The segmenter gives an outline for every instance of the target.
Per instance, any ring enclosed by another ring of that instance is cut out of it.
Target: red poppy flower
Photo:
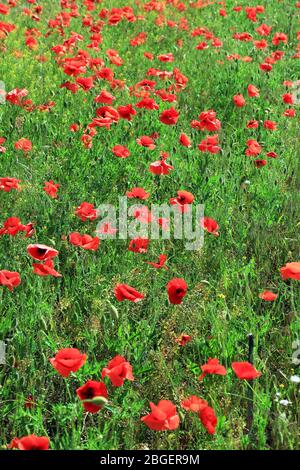
[[[182,146],[190,148],[191,146],[191,142],[190,138],[185,134],[183,132],[180,136],[179,141]]]
[[[272,152],[268,152],[266,153],[267,157],[272,158],[277,158],[278,156],[276,152],[270,151]]]
[[[160,400],[157,405],[151,402],[150,403],[151,413],[141,418],[141,421],[145,423],[151,430],[159,431],[174,430],[178,428],[180,423],[180,419],[177,413],[176,407],[171,401],[167,400]]]
[[[200,381],[208,374],[222,375],[222,376],[226,375],[226,370],[224,366],[220,365],[219,360],[217,359],[213,359],[209,358],[207,363],[201,366],[202,374],[199,378]]]
[[[199,121],[192,121],[191,126],[197,128],[201,130],[206,130],[210,132],[218,131],[221,127],[221,123],[216,117],[216,112],[212,110],[207,110],[209,111],[202,111],[198,117]]]
[[[156,110],[160,108],[153,98],[150,98],[146,97],[134,105],[137,107],[135,108],[151,110]]]
[[[253,85],[249,84],[247,90],[249,98],[250,97],[258,97],[260,94],[259,89]]]
[[[208,406],[206,406],[201,409],[199,413],[199,417],[201,421],[202,424],[205,428],[209,434],[215,434],[215,430],[217,425],[217,418],[212,408]]]
[[[43,263],[33,263],[34,273],[40,276],[50,276],[48,275],[55,277],[61,277],[63,276],[54,269],[54,264],[52,259],[48,259]]]
[[[98,95],[94,98],[94,102],[96,103],[100,103],[104,104],[111,105],[115,99],[115,98],[112,94],[105,90],[102,90],[99,95]]]
[[[189,411],[199,413],[203,408],[208,406],[208,405],[207,401],[194,395],[193,395],[189,397],[188,398],[181,401],[181,407],[186,410]]]
[[[94,238],[87,234],[82,235],[78,232],[74,232],[69,235],[69,237],[70,243],[76,246],[79,246],[86,250],[91,250],[95,251],[99,248],[100,241],[98,237],[94,237]]]
[[[48,437],[42,436],[40,437],[33,434],[31,435],[25,436],[21,438],[14,438],[11,443],[8,447],[12,449],[15,448],[25,451],[40,450],[38,451],[44,450],[48,450],[50,445],[50,441],[49,441]]]
[[[232,364],[232,368],[239,379],[246,380],[251,380],[257,378],[261,376],[261,372],[258,372],[251,363],[247,362],[233,362]]]
[[[131,190],[126,192],[126,196],[129,198],[135,198],[143,200],[149,199],[150,193],[148,193],[142,188],[137,187],[132,189]]]
[[[146,253],[148,249],[149,241],[148,239],[140,238],[135,238],[137,239],[132,239],[129,244],[128,250],[131,251],[135,253]]]
[[[130,156],[130,152],[128,148],[124,146],[120,145],[115,145],[112,150],[112,151],[116,157],[121,158],[126,158]]]
[[[233,97],[233,101],[235,105],[235,106],[240,107],[244,107],[246,104],[246,102],[242,94],[238,94]]]
[[[121,301],[128,300],[135,303],[141,301],[144,297],[144,295],[132,287],[126,284],[119,284],[115,286],[114,292],[115,296],[118,301]]]
[[[289,279],[300,280],[300,262],[290,262],[292,263],[287,263],[284,267],[280,268],[281,276],[283,280]]]
[[[260,294],[259,293],[259,298],[260,298],[265,301],[273,301],[277,299],[278,295],[270,291],[265,291]]]
[[[14,148],[17,150],[21,150],[25,153],[28,153],[32,148],[32,144],[29,140],[25,138],[21,138],[14,144]]]
[[[158,269],[163,268],[167,270],[168,270],[167,266],[165,266],[165,263],[167,259],[167,256],[163,254],[162,253],[159,257],[159,261],[158,263],[150,262],[145,262],[148,264]]]
[[[251,120],[246,124],[246,128],[251,129],[257,129],[259,126],[259,122],[256,120]]]
[[[173,205],[177,205],[182,212],[185,212],[187,209],[187,205],[192,204],[194,200],[194,198],[193,194],[187,191],[183,190],[180,190],[176,192],[178,196],[175,198],[170,198],[170,204]]]
[[[265,121],[264,122],[264,128],[270,130],[276,130],[277,128],[277,123],[273,121],[267,120]]]
[[[92,413],[97,413],[107,401],[108,396],[107,389],[104,383],[91,380],[88,380],[83,386],[79,387],[76,391],[77,395],[82,402],[85,411]]]
[[[3,226],[0,230],[0,236],[6,234],[7,234],[11,236],[15,236],[19,231],[26,231],[26,226],[22,224],[19,218],[15,217],[10,217],[5,221]]]
[[[267,163],[268,162],[264,159],[257,159],[253,162],[254,164],[257,168],[260,168],[266,165]]]
[[[60,186],[59,184],[55,184],[53,180],[48,181],[50,182],[44,182],[45,186],[43,189],[51,198],[57,198],[57,193],[58,189]]]
[[[178,278],[173,278],[167,285],[167,290],[170,303],[175,304],[181,304],[182,301],[187,292],[187,285],[184,279]]]
[[[134,116],[136,115],[136,111],[131,104],[129,104],[125,106],[120,106],[117,108],[120,118],[130,121],[132,120],[132,116]]]
[[[91,220],[91,221],[96,219],[98,215],[97,212],[97,210],[95,209],[93,204],[85,202],[82,202],[79,207],[75,210],[75,214],[83,221]]]
[[[156,147],[156,146],[153,139],[151,137],[145,136],[140,137],[142,138],[137,138],[136,141],[138,145],[149,148],[151,150],[155,149]]]
[[[168,109],[163,111],[160,115],[159,120],[163,123],[167,125],[175,125],[177,122],[179,117],[179,113],[175,110],[176,109],[172,107]]]
[[[282,95],[283,102],[287,104],[291,104],[290,105],[294,104],[294,95],[290,93],[285,93],[287,94]]]
[[[42,244],[32,244],[27,246],[27,251],[29,255],[33,258],[37,260],[42,261],[56,257],[58,255],[58,251],[55,249]]]
[[[213,219],[208,217],[203,217],[200,221],[200,223],[203,229],[217,237],[219,236],[218,229],[219,231],[219,226],[217,222]]]
[[[192,339],[190,335],[185,334],[181,334],[175,341],[181,346],[183,347],[186,346],[187,343],[191,341],[191,339]]]
[[[108,376],[114,386],[118,387],[123,386],[125,379],[130,380],[128,381],[133,381],[134,379],[132,372],[132,366],[126,360],[123,356],[117,355],[109,362],[107,368],[103,368],[102,373],[102,378]]]
[[[203,140],[202,140],[198,146],[198,148],[202,153],[208,152],[212,154],[216,154],[220,152],[222,148],[218,145],[219,143],[219,138],[217,134],[216,134],[212,136],[209,136]]]
[[[0,273],[0,285],[5,286],[11,291],[21,283],[21,279],[19,273],[5,270],[1,270]]]
[[[53,367],[57,370],[60,375],[64,377],[68,377],[71,372],[75,372],[81,368],[85,364],[86,360],[86,354],[81,354],[79,350],[75,348],[65,348],[58,351],[54,358],[49,359]]]
[[[5,192],[9,192],[13,189],[20,190],[19,185],[19,184],[21,180],[15,178],[7,177],[3,177],[1,178],[0,179],[0,190],[2,190]]]
[[[170,171],[174,169],[174,167],[166,162],[166,156],[164,156],[163,155],[162,160],[156,161],[150,164],[149,169],[150,172],[156,175],[168,175]]]
[[[247,147],[248,147],[245,152],[246,156],[254,156],[254,157],[260,154],[262,150],[261,146],[260,145],[257,141],[253,139],[248,139],[246,145],[247,143]]]

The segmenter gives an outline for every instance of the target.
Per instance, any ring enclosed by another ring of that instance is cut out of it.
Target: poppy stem
[[[247,416],[247,426],[248,434],[251,434],[253,422],[254,405],[253,402],[253,390],[252,383],[253,385],[253,380],[248,380],[249,387],[248,388],[248,395]],[[251,332],[248,336],[248,362],[252,364],[253,364],[253,360],[254,340],[253,335]]]

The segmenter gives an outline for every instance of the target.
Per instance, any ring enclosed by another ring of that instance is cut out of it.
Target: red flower
[[[267,161],[263,159],[257,159],[253,162],[257,168],[260,168],[266,165],[267,163]]]
[[[33,434],[31,435],[25,436],[19,439],[20,438],[14,438],[11,443],[8,447],[12,449],[15,448],[25,451],[40,450],[48,450],[50,445],[50,441],[49,441],[48,437],[40,436],[42,437],[40,437]]]
[[[55,249],[42,244],[32,244],[27,246],[27,251],[29,255],[33,258],[37,260],[42,261],[56,257],[58,255],[58,251]]]
[[[167,290],[170,303],[175,304],[181,304],[182,301],[187,292],[187,285],[184,279],[178,278],[173,278],[167,285]]]
[[[300,262],[290,262],[292,263],[287,263],[284,267],[280,268],[281,276],[283,280],[289,279],[300,280]]]
[[[151,150],[155,149],[156,147],[156,146],[153,139],[151,137],[145,136],[140,137],[142,138],[137,138],[136,141],[138,145],[149,148]]]
[[[180,136],[179,140],[180,144],[184,146],[185,147],[186,147],[190,148],[191,146],[191,141],[189,137],[184,133],[183,132]]]
[[[151,430],[159,431],[174,430],[178,428],[180,423],[180,419],[177,413],[176,407],[171,401],[167,400],[160,400],[157,405],[151,402],[150,403],[151,413],[141,418],[141,421],[145,423]]]
[[[14,148],[17,150],[21,150],[25,153],[29,152],[32,148],[32,144],[31,143],[28,139],[24,138],[20,138],[14,145]]]
[[[264,128],[270,130],[276,130],[277,128],[277,123],[273,121],[267,120],[265,121],[264,122]]]
[[[204,407],[203,407],[199,413],[199,417],[201,421],[202,424],[205,428],[209,434],[215,434],[215,429],[217,425],[217,418],[212,408],[208,406]]]
[[[179,113],[175,110],[176,109],[172,107],[168,109],[163,111],[160,115],[159,120],[163,123],[167,125],[175,125],[177,122],[179,117]]]
[[[283,102],[287,104],[291,104],[290,105],[294,104],[294,98],[293,94],[289,93],[285,93],[287,94],[282,95]]]
[[[84,409],[87,412],[93,413],[97,413],[102,407],[106,403],[108,396],[107,389],[104,383],[91,380],[88,380],[85,384],[77,389],[76,392],[80,400],[82,400]],[[102,404],[98,403],[102,402]]]
[[[5,192],[9,192],[13,189],[19,190],[19,184],[21,180],[19,180],[15,178],[6,177],[2,177],[1,179],[0,177],[0,190],[2,190]]]
[[[207,374],[212,374],[224,376],[226,375],[226,370],[224,366],[220,365],[219,360],[217,359],[213,359],[209,358],[207,363],[201,366],[202,374],[199,378],[200,382]]]
[[[115,145],[112,150],[112,151],[116,157],[121,158],[126,158],[130,156],[130,152],[127,147],[120,145]]]
[[[117,108],[120,118],[130,121],[131,121],[132,117],[132,116],[136,115],[136,111],[135,110],[131,104],[129,104],[125,106],[120,106]]]
[[[194,395],[193,395],[189,397],[188,398],[181,401],[181,407],[186,410],[198,413],[205,407],[209,406],[208,405],[207,401]]]
[[[48,259],[43,263],[33,263],[34,273],[40,276],[48,276],[50,275],[54,277],[61,277],[62,275],[57,272],[54,268],[54,264],[52,259]]]
[[[248,122],[246,126],[249,129],[254,129],[258,128],[259,124],[259,122],[255,120],[252,120],[248,121]]]
[[[5,286],[11,291],[21,283],[21,279],[19,273],[5,270],[1,270],[0,273],[0,285]]]
[[[232,368],[239,379],[246,380],[251,380],[261,376],[261,372],[258,372],[251,363],[247,362],[233,362],[232,364]]]
[[[67,348],[59,350],[55,357],[50,359],[50,362],[55,369],[57,370],[60,375],[64,377],[68,377],[71,372],[75,372],[81,368],[85,364],[86,360],[86,354],[81,354],[79,350],[75,348]]]
[[[233,101],[235,105],[235,106],[240,107],[244,107],[246,104],[246,102],[242,94],[238,94],[233,97]]]
[[[94,102],[96,103],[100,103],[104,104],[111,105],[115,98],[112,94],[105,90],[102,90],[99,95],[98,95],[94,98]]]
[[[144,297],[145,296],[132,287],[126,284],[119,284],[115,286],[114,292],[115,296],[118,301],[121,301],[128,300],[135,303],[141,301]]]
[[[259,298],[260,298],[265,301],[273,301],[277,299],[278,295],[270,291],[264,291],[263,293],[259,294]]]
[[[161,159],[163,160],[156,161],[150,164],[149,169],[150,172],[156,175],[168,175],[171,169],[172,171],[174,168],[173,166],[166,163],[166,158]]]
[[[260,154],[262,150],[261,146],[260,145],[257,141],[253,139],[248,139],[246,145],[247,143],[247,147],[248,147],[245,152],[246,156],[254,156],[254,157]]]
[[[197,128],[201,130],[206,130],[210,132],[218,131],[221,127],[221,123],[216,117],[216,112],[212,110],[207,110],[209,111],[204,111],[198,116],[199,121],[192,121],[191,126]]]
[[[131,190],[126,192],[126,196],[129,198],[135,198],[143,200],[149,199],[150,193],[148,193],[142,188],[136,187]]]
[[[177,205],[182,212],[185,212],[187,209],[187,205],[192,204],[194,200],[194,198],[193,194],[187,191],[183,190],[180,190],[176,192],[178,196],[175,198],[170,198],[170,204],[175,205]]]
[[[55,184],[53,180],[48,181],[50,182],[44,182],[45,186],[43,189],[51,198],[57,198],[57,193],[58,189],[60,186],[59,184]]]
[[[123,356],[117,355],[109,362],[107,368],[103,368],[102,373],[102,378],[108,376],[114,386],[118,387],[123,386],[125,379],[133,381],[134,379],[132,372],[132,366],[126,360]]]
[[[248,96],[251,97],[258,97],[260,94],[259,90],[255,86],[250,84],[250,86],[249,84],[247,89],[248,93]]]
[[[94,207],[94,205],[86,202],[82,202],[79,207],[75,210],[75,214],[83,221],[91,220],[91,221],[96,219],[97,217],[97,211]]]
[[[82,235],[78,232],[74,232],[69,235],[69,237],[70,243],[76,246],[79,246],[86,250],[91,250],[95,251],[99,248],[100,241],[98,237],[94,237],[94,238],[87,234]]]
[[[198,146],[198,148],[202,153],[208,152],[212,154],[216,154],[220,152],[222,148],[218,145],[219,143],[219,139],[217,134],[216,134],[212,136],[208,136],[206,139],[202,140]]]
[[[186,334],[181,334],[175,341],[181,346],[183,347],[186,346],[187,343],[191,341],[191,336]]]
[[[200,221],[201,225],[203,229],[217,237],[219,236],[219,235],[218,231],[219,227],[218,223],[213,219],[208,217],[203,217]]]
[[[129,244],[128,250],[137,253],[146,253],[148,249],[149,239],[137,238],[136,239],[132,239]]]
[[[167,270],[169,269],[165,266],[166,259],[167,261],[167,256],[163,254],[162,253],[159,257],[159,261],[158,263],[150,262],[145,262],[148,264],[154,267],[160,269],[158,268],[163,268]]]

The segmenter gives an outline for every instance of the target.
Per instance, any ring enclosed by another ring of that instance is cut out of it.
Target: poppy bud
[[[90,400],[91,403],[97,406],[105,406],[108,402],[108,400],[103,396],[96,396]]]
[[[109,302],[108,301],[108,305],[113,318],[117,321],[119,320],[119,314],[117,309],[114,305]]]

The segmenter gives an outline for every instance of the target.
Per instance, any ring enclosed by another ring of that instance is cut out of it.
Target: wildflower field
[[[295,0],[190,0],[0,0],[0,387],[0,446],[8,452],[36,449],[69,450],[194,450],[299,449],[300,435],[300,291],[300,195],[299,133],[300,101],[300,3]],[[178,236],[178,221],[193,216],[192,229]],[[120,204],[128,205],[121,222],[136,228],[135,236],[121,224]],[[116,208],[116,217],[108,220],[104,213]],[[171,211],[155,212],[162,205]]]

